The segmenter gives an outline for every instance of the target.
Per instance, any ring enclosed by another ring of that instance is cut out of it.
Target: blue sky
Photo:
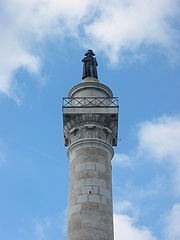
[[[81,60],[86,50],[92,48],[97,55],[99,80],[113,90],[114,96],[118,96],[120,105],[118,143],[113,161],[113,188],[115,240],[180,240],[180,234],[180,93],[180,0],[174,0],[98,0],[94,2],[87,0],[68,0],[64,2],[60,0],[26,0],[7,0],[0,3],[1,14],[0,19],[0,50],[1,54],[0,65],[0,184],[1,191],[0,204],[0,239],[7,240],[34,240],[66,239],[66,219],[68,188],[69,163],[64,145],[62,117],[62,97],[67,95],[72,86],[81,82],[82,70]]]

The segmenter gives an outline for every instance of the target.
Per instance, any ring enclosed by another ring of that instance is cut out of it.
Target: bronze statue
[[[88,50],[85,54],[85,56],[82,60],[83,64],[84,62],[83,69],[83,74],[82,79],[86,78],[87,77],[91,77],[99,79],[98,78],[97,71],[97,67],[98,65],[95,57],[92,56],[96,56],[95,55],[92,50]]]

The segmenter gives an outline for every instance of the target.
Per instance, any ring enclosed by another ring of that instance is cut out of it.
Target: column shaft
[[[78,140],[70,145],[68,149],[68,155],[70,162],[69,188],[68,205],[68,225],[67,240],[113,240],[113,231],[112,198],[112,173],[111,160],[114,154],[112,146],[108,143],[100,139],[88,138],[86,139]]]

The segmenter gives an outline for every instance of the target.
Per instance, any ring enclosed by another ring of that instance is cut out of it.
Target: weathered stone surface
[[[111,170],[111,161],[113,154],[113,148],[107,143],[99,141],[87,140],[83,140],[82,142],[71,145],[68,150],[68,154],[70,161],[69,197],[68,201],[68,227],[67,240],[100,240],[98,239],[107,240],[113,240],[113,226],[112,203],[112,193]],[[84,173],[79,177],[79,173]],[[97,165],[100,171],[96,169]],[[101,174],[96,174],[97,172],[101,172]]]
[[[117,119],[115,115],[113,114],[106,114],[108,115],[102,114],[73,114],[68,120],[64,121],[64,136],[68,145],[69,145],[75,142],[80,139],[87,138],[92,138],[101,139],[108,142],[111,145],[116,145],[117,141]]]

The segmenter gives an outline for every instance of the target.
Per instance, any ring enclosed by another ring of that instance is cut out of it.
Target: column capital
[[[64,131],[65,145],[68,146],[77,141],[84,139],[97,139],[102,140],[106,142],[110,145],[112,146],[116,146],[117,144],[117,116],[114,114],[74,114],[69,117],[69,119],[65,121],[64,127]]]

